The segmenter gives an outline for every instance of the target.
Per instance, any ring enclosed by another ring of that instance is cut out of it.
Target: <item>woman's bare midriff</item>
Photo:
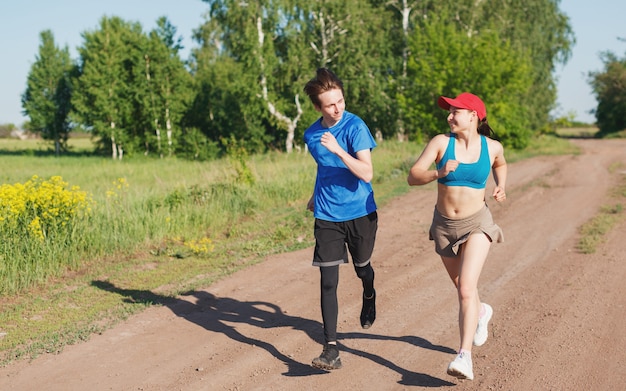
[[[438,197],[436,207],[440,214],[451,219],[462,219],[470,216],[481,210],[485,204],[485,189],[477,189],[460,186],[448,186],[438,183]]]

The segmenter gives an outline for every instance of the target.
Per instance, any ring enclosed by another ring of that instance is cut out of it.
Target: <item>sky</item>
[[[105,1],[89,0],[21,0],[17,1],[1,1],[0,14],[2,18],[0,25],[0,52],[3,58],[0,62],[0,124],[13,123],[19,127],[27,118],[22,115],[21,96],[25,89],[27,76],[38,52],[41,31],[48,29],[52,31],[58,47],[68,46],[72,60],[78,58],[76,48],[82,45],[82,32],[96,30],[102,16],[117,16],[129,22],[139,22],[146,33],[156,27],[156,19],[165,15],[176,28],[184,47],[181,56],[185,60],[189,55],[189,49],[197,45],[192,39],[192,32],[202,24],[208,5],[200,0],[109,0]],[[568,116],[572,112],[577,121],[593,123],[595,118],[591,111],[596,107],[597,103],[588,82],[588,72],[603,71],[603,64],[600,58],[600,52],[611,51],[620,58],[626,57],[626,42],[620,41],[618,37],[626,38],[626,28],[622,22],[626,12],[626,0],[560,0],[560,8],[569,18],[577,41],[573,48],[571,57],[565,65],[557,65],[555,75],[558,81],[558,96],[557,107],[552,114],[556,117]]]

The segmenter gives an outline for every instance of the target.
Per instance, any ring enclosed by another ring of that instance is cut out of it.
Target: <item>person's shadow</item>
[[[282,375],[292,377],[324,374],[328,371],[313,368],[307,363],[301,363],[282,353],[273,345],[265,341],[249,337],[240,333],[236,328],[227,323],[243,323],[262,328],[289,327],[303,332],[313,341],[322,344],[324,339],[320,322],[296,316],[286,315],[276,304],[260,301],[241,301],[230,298],[221,298],[205,291],[194,291],[183,293],[182,296],[194,296],[196,303],[168,296],[160,295],[147,290],[121,289],[108,281],[94,280],[90,285],[121,296],[123,301],[137,303],[162,305],[167,307],[176,315],[211,331],[224,334],[234,341],[262,348],[287,366],[287,371]],[[395,371],[403,376],[399,384],[427,387],[451,386],[455,384],[421,373],[416,373],[400,367],[381,356],[351,348],[342,342],[342,350],[369,359]],[[364,333],[338,333],[341,340],[358,339],[374,339],[406,342],[421,348],[454,354],[454,349],[432,344],[425,339],[413,336],[394,337]]]

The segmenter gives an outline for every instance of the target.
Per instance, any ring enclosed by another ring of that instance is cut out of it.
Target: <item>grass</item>
[[[623,204],[626,200],[626,176],[624,173],[624,168],[619,162],[610,167],[610,172],[614,173],[618,171],[623,172],[619,179],[609,194],[612,204],[602,206],[597,214],[591,219],[581,226],[579,230],[581,235],[577,247],[580,252],[587,254],[595,253],[598,246],[604,242],[606,233],[610,232],[613,227],[624,218],[623,210],[624,208]]]
[[[567,138],[590,138],[594,137],[599,130],[596,126],[583,126],[579,127],[560,128],[556,130],[556,134],[560,137]]]
[[[623,203],[626,198],[626,175],[622,175],[616,186],[612,189],[611,196],[612,205],[603,205],[595,216],[580,227],[579,231],[581,235],[576,248],[581,252],[587,254],[595,253],[597,247],[603,243],[606,235],[615,225],[623,219]],[[593,138],[597,134],[599,129],[594,126],[557,129],[556,134],[562,138]],[[620,138],[626,137],[626,131],[622,131],[611,135],[611,137]],[[624,169],[618,164],[609,168],[611,172]]]
[[[274,153],[246,158],[246,168],[253,175],[254,183],[241,183],[239,162],[227,159],[203,163],[172,159],[162,160],[134,159],[121,162],[82,154],[91,147],[84,139],[72,140],[73,156],[55,158],[46,153],[45,146],[33,140],[15,142],[0,140],[0,153],[5,155],[0,161],[1,183],[23,182],[35,174],[45,178],[56,175],[92,194],[98,205],[95,218],[83,233],[87,245],[79,255],[79,264],[15,294],[0,296],[0,363],[61,351],[64,346],[85,340],[149,306],[164,304],[180,293],[205,287],[237,270],[260,261],[267,255],[313,246],[311,213],[305,211],[306,202],[311,195],[315,178],[315,162],[305,153],[289,154]],[[384,141],[373,153],[375,172],[373,184],[379,207],[407,191],[406,174],[422,149],[422,145]],[[511,162],[542,154],[578,153],[567,140],[543,135],[524,151],[507,151],[507,160]],[[38,153],[20,153],[31,148]],[[113,200],[106,195],[111,192],[116,194]],[[128,186],[121,186],[121,177]]]

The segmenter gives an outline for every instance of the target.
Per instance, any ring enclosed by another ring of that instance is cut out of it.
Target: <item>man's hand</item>
[[[326,147],[329,151],[335,154],[341,153],[342,149],[339,145],[335,137],[329,132],[325,132],[322,136],[321,138],[321,142],[322,146]]]

